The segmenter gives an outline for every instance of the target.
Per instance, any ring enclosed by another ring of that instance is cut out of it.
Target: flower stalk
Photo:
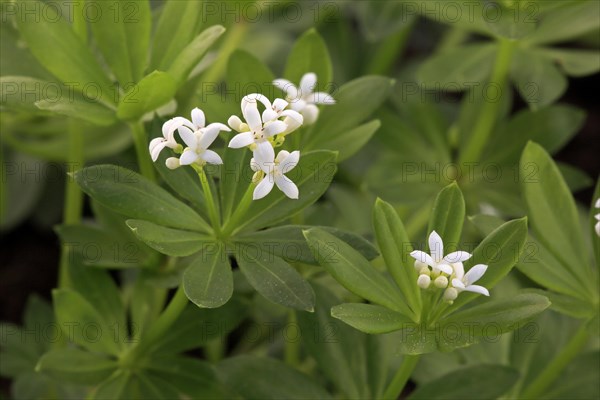
[[[148,153],[148,145],[146,132],[142,122],[133,122],[129,124],[133,137],[137,158],[138,166],[142,175],[153,182],[156,180],[154,168]]]
[[[401,365],[397,371],[389,385],[385,391],[382,397],[385,400],[394,400],[398,399],[410,377],[413,371],[417,364],[420,357],[419,355],[405,355]]]

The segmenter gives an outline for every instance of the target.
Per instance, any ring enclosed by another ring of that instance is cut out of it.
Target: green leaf
[[[507,299],[493,299],[474,306],[464,310],[460,310],[452,314],[448,317],[440,320],[440,329],[448,336],[453,336],[453,332],[461,332],[466,335],[476,337],[504,333],[516,329],[521,325],[535,317],[550,306],[550,302],[547,297],[531,293],[522,293]]]
[[[376,238],[388,270],[401,290],[408,303],[409,306],[415,315],[420,315],[422,303],[420,289],[416,286],[417,274],[410,260],[409,255],[412,250],[412,246],[402,221],[391,204],[385,202],[378,198],[373,209],[373,224]]]
[[[176,80],[178,88],[187,80],[189,75],[216,40],[225,32],[225,28],[220,25],[215,25],[205,30],[192,40],[176,57],[173,61],[168,70],[168,73]]]
[[[600,12],[600,6],[598,2],[594,1],[585,1],[572,4],[574,3],[567,4],[563,7],[558,7],[542,15],[538,28],[532,34],[525,38],[525,42],[539,45],[552,43],[563,42],[576,38],[584,34],[598,29],[600,22],[597,17]]]
[[[591,399],[600,397],[600,390],[597,383],[600,379],[599,369],[597,367],[600,363],[600,351],[596,350],[583,353],[576,357],[565,369],[540,398],[545,399],[569,399],[578,400]]]
[[[312,312],[314,309],[315,295],[311,287],[294,268],[282,259],[271,254],[249,246],[239,246],[236,250],[236,259],[242,272],[250,284],[262,295],[266,298],[278,304],[288,307]]]
[[[328,151],[313,151],[301,155],[298,165],[286,174],[299,188],[299,199],[292,200],[288,198],[279,190],[274,190],[263,199],[253,202],[247,211],[246,216],[238,226],[237,231],[242,231],[256,230],[273,225],[292,216],[317,201],[329,186],[337,169],[336,162],[336,153]]]
[[[244,398],[251,399],[277,400],[284,399],[331,399],[330,394],[305,375],[275,359],[245,355],[226,359],[217,365],[218,374],[225,385],[233,390]],[[277,379],[273,379],[276,375]]]
[[[22,36],[25,40],[34,56],[39,60],[41,64],[64,83],[68,83],[74,90],[97,93],[99,100],[106,104],[112,104],[116,103],[114,88],[87,45],[74,32],[69,23],[62,19],[57,8],[36,0],[29,2],[29,7],[16,7],[19,14],[16,20]],[[32,13],[27,11],[35,8],[36,12]]]
[[[417,79],[425,88],[448,91],[462,91],[478,82],[486,81],[491,74],[492,68],[494,61],[494,55],[497,49],[496,44],[475,44],[465,45],[430,57],[427,61],[422,64],[417,73]]]
[[[239,99],[244,96],[253,93],[272,93],[273,87],[271,82],[276,78],[266,65],[253,55],[243,50],[236,50],[230,55],[227,66],[227,88],[235,93],[235,104],[239,105]]]
[[[158,71],[154,71],[147,75],[138,82],[130,87],[122,97],[119,103],[117,111],[117,116],[123,120],[136,120],[140,118],[145,114],[156,109],[170,101],[175,95],[177,88],[177,83],[174,77],[169,73]]]
[[[119,1],[114,3],[103,1],[92,1],[88,3],[97,13],[97,17],[89,21],[96,42],[104,58],[122,86],[137,82],[143,75],[147,60],[147,53],[150,40],[151,26],[151,13],[149,1],[135,1],[131,2]]]
[[[539,53],[549,59],[557,63],[564,73],[573,77],[582,77],[594,74],[600,71],[600,55],[597,51],[565,49],[543,48],[535,50]]]
[[[55,101],[46,99],[38,101],[34,105],[40,109],[90,122],[97,125],[106,126],[116,123],[115,112],[98,103],[89,101],[78,95],[74,94],[71,99],[63,97]]]
[[[476,283],[490,289],[509,273],[513,266],[518,262],[520,254],[522,253],[527,236],[527,218],[516,219],[505,223],[496,229],[491,233],[476,247],[472,253],[472,257],[464,263],[466,271],[476,264],[487,264],[488,268],[482,278]],[[452,309],[457,309],[471,301],[481,296],[474,293],[462,292],[454,303]]]
[[[203,3],[194,1],[172,1],[165,2],[161,10],[153,40],[153,45],[150,65],[152,69],[167,70],[173,61],[190,42],[196,33],[202,13]]]
[[[430,218],[427,232],[430,233],[435,230],[440,235],[443,240],[445,248],[444,253],[449,253],[447,245],[455,246],[459,243],[461,236],[465,215],[465,202],[461,191],[457,184],[454,182],[440,191],[435,201]]]
[[[385,276],[381,274],[359,253],[349,245],[332,235],[317,228],[313,228],[303,232],[309,246],[315,258],[339,283],[352,292],[370,301],[407,315],[412,314],[405,302],[401,293]]]
[[[76,172],[75,179],[84,192],[101,204],[114,211],[134,219],[146,220],[160,225],[187,230],[210,232],[211,228],[204,220],[189,207],[155,184],[138,174],[125,168],[112,165],[95,165]]]
[[[49,375],[53,379],[63,382],[69,382],[87,385],[95,385],[103,381],[111,375],[118,367],[116,360],[110,359],[103,355],[82,350],[75,348],[62,348],[52,350],[44,355],[40,360],[36,368],[38,370]]]
[[[565,91],[568,84],[566,79],[553,62],[540,55],[527,50],[516,49],[511,68],[511,77],[517,89],[520,93],[522,97],[529,105],[531,109],[535,110],[543,108],[555,102]]]
[[[127,224],[137,237],[149,246],[163,254],[171,256],[180,257],[188,256],[199,251],[208,243],[214,243],[215,239],[209,236],[189,231],[169,228],[146,221],[140,220],[127,220]]]
[[[284,74],[284,77],[293,83],[298,86],[303,75],[311,72],[316,74],[319,89],[314,91],[324,91],[332,80],[332,65],[327,47],[323,39],[315,29],[311,28],[301,36],[295,43],[288,57]]]
[[[390,310],[384,307],[370,304],[352,303],[346,303],[331,308],[331,315],[335,318],[342,320],[347,324],[363,332],[371,334],[379,334],[392,332],[413,324],[413,321],[402,314]]]
[[[216,243],[212,246],[206,246],[205,250],[194,259],[184,273],[183,278],[183,284],[186,295],[196,305],[203,308],[216,308],[222,306],[231,298],[233,291],[233,280],[232,271],[224,247],[220,244]]]
[[[364,76],[342,85],[338,91],[332,94],[337,104],[323,107],[317,121],[313,127],[306,143],[310,148],[321,148],[321,143],[329,140],[339,134],[354,128],[366,120],[374,111],[378,109],[388,96],[394,81],[382,76]],[[366,103],[364,99],[370,99]]]
[[[119,354],[121,342],[115,341],[113,336],[114,330],[114,326],[111,330],[110,324],[114,325],[114,322],[105,320],[95,306],[89,303],[82,295],[71,289],[55,289],[53,292],[53,301],[56,318],[58,324],[67,338],[93,352],[107,353],[115,355]]]
[[[500,365],[478,365],[461,369],[449,373],[422,386],[419,386],[408,398],[414,400],[454,399],[461,400],[468,399],[499,398],[511,388],[517,381],[519,377],[519,373],[512,368]]]
[[[577,279],[581,285],[582,292],[586,291],[590,296],[595,290],[592,282],[588,277],[590,271],[586,256],[587,252],[579,224],[579,219],[574,200],[556,166],[550,157],[542,147],[530,141],[526,147],[521,158],[520,167],[522,177],[521,186],[528,209],[532,229],[536,237]],[[531,171],[535,172],[532,176]]]
[[[583,124],[586,116],[584,111],[576,107],[565,105],[552,105],[537,111],[525,110],[519,112],[509,120],[507,124],[496,130],[495,134],[490,142],[482,159],[509,164],[517,163],[520,158],[523,149],[529,140],[535,141],[544,147],[548,152],[553,153],[559,150],[579,131]]]
[[[381,124],[379,120],[373,120],[357,127],[335,135],[328,136],[324,135],[324,139],[319,141],[318,147],[321,149],[326,149],[339,152],[338,161],[340,162],[350,157],[358,152],[361,148],[365,146],[379,128]]]
[[[302,233],[303,230],[311,228],[310,226],[300,225],[286,225],[235,236],[232,239],[236,244],[247,245],[260,248],[260,250],[284,259],[289,262],[300,262],[314,265],[318,265],[310,250]],[[353,233],[337,229],[337,228],[323,226],[319,228],[335,236],[349,244],[368,260],[371,260],[378,256],[377,249],[369,242],[360,236]]]

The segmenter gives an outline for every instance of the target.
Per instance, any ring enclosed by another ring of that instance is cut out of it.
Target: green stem
[[[300,341],[298,340],[293,341],[285,340],[284,361],[289,365],[293,367],[298,367],[300,364]],[[293,310],[289,310],[288,315],[288,324],[291,325],[293,324],[297,326],[297,321],[296,312]]]
[[[580,352],[587,342],[588,336],[584,323],[582,324],[578,331],[558,354],[544,369],[537,377],[534,381],[527,386],[519,397],[529,399],[534,399],[539,397],[547,389],[549,385],[556,381],[564,369]]]
[[[223,359],[225,354],[224,337],[216,337],[208,342],[205,348],[206,357],[211,363],[216,363]]]
[[[387,75],[398,60],[403,51],[416,20],[414,19],[396,33],[393,34],[385,38],[377,47],[365,69],[366,74]]]
[[[435,53],[438,54],[452,49],[463,43],[468,37],[470,33],[466,30],[458,27],[454,27],[447,30],[443,35],[438,45],[436,46]]]
[[[394,400],[398,398],[403,390],[419,360],[420,355],[405,355],[401,365],[394,376],[391,382],[385,391],[383,397],[384,400]]]
[[[65,196],[65,200],[63,214],[63,223],[66,225],[75,225],[80,224],[83,205],[83,194],[79,187],[76,183],[73,176],[68,174],[66,179]],[[84,145],[83,136],[75,122],[70,121],[68,127],[68,142],[67,169],[70,174],[82,168],[83,168],[84,160],[83,149]],[[69,251],[65,245],[61,252],[58,283],[59,288],[63,288],[69,285],[68,267]]]
[[[210,185],[203,167],[193,165],[199,177],[208,208],[209,216],[213,228],[218,235],[221,227],[219,217]]]
[[[495,101],[487,101],[484,99],[478,118],[474,126],[471,138],[466,144],[464,151],[460,155],[460,163],[477,162],[496,122],[497,115],[502,106],[502,102],[499,98]],[[495,63],[490,82],[496,84],[502,95],[508,96],[510,93],[504,93],[506,86],[515,44],[513,40],[501,38],[498,41],[498,50]]]
[[[135,365],[136,361],[150,350],[154,344],[162,338],[173,325],[188,304],[188,299],[185,293],[182,285],[180,285],[177,290],[174,296],[169,303],[166,308],[149,330],[141,337],[140,342],[135,345],[127,354],[126,352],[120,361],[122,366],[126,368]]]
[[[222,236],[227,237],[233,233],[241,219],[245,216],[253,200],[253,193],[256,185],[251,182],[248,187],[243,197],[235,211],[231,217],[227,221],[222,231]]]
[[[129,125],[132,132],[138,164],[138,166],[142,175],[152,181],[156,181],[154,167],[151,160],[148,148],[148,144],[146,132],[142,122],[131,122]]]

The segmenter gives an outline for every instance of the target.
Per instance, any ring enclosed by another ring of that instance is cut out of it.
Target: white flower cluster
[[[245,96],[241,102],[241,110],[244,122],[237,116],[231,116],[228,120],[228,125],[239,133],[232,138],[228,144],[230,148],[248,147],[253,153],[251,167],[254,172],[253,182],[258,184],[253,193],[253,200],[264,198],[275,185],[289,198],[297,199],[299,195],[298,188],[285,174],[299,163],[300,151],[289,152],[284,150],[275,155],[275,148],[282,145],[286,136],[304,124],[314,123],[318,116],[319,110],[316,104],[335,104],[334,100],[328,93],[313,91],[317,78],[314,73],[307,73],[301,78],[300,89],[285,79],[277,79],[272,83],[286,92],[286,99],[277,98],[272,102],[264,95],[256,93]],[[149,149],[153,161],[157,160],[160,153],[166,147],[173,149],[180,157],[171,157],[166,160],[167,167],[173,169],[186,165],[223,164],[220,156],[208,148],[222,131],[232,131],[229,127],[221,123],[213,123],[205,126],[205,116],[201,109],[196,108],[192,111],[191,120],[181,117],[176,117],[164,123],[162,129],[163,137],[154,139],[150,142]],[[174,139],[176,130],[185,144],[185,148]],[[258,107],[259,103],[264,106],[264,111],[260,112]]]
[[[489,266],[482,264],[478,264],[474,266],[465,274],[463,262],[471,258],[471,254],[464,251],[457,251],[444,256],[444,247],[442,238],[433,230],[428,238],[431,255],[417,249],[409,254],[415,259],[414,267],[419,274],[417,281],[418,286],[425,290],[431,287],[441,289],[445,289],[443,296],[444,300],[451,302],[455,300],[460,292],[465,291],[473,292],[489,296],[489,292],[485,287],[472,284],[482,277]]]

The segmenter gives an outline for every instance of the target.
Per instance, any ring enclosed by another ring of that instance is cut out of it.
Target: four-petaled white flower
[[[242,122],[238,116],[231,116],[227,122],[231,127],[240,133],[233,137],[229,143],[229,148],[240,148],[250,146],[253,151],[254,158],[260,163],[265,163],[272,162],[275,156],[273,146],[269,140],[272,137],[283,132],[287,129],[287,125],[283,121],[275,120],[269,120],[263,121],[257,105],[257,96],[253,95],[248,95],[243,98],[241,103],[242,113],[246,122]]]
[[[319,111],[317,104],[323,104],[328,105],[335,104],[334,98],[326,92],[313,92],[317,81],[317,77],[315,73],[305,73],[301,79],[299,88],[288,80],[284,79],[277,79],[273,81],[274,86],[278,87],[286,93],[286,99],[290,104],[291,109],[300,113],[304,118],[304,124],[311,124],[315,122],[318,117]]]
[[[419,250],[412,251],[410,254],[415,260],[415,268],[420,272],[427,272],[423,269],[429,269],[426,267],[431,267],[433,273],[438,275],[442,272],[450,276],[453,272],[452,263],[459,263],[467,260],[471,257],[470,253],[463,251],[456,251],[444,256],[444,248],[443,241],[437,232],[432,231],[428,239],[431,255]]]
[[[599,213],[595,215],[595,219],[598,221],[595,225],[595,230],[598,236],[600,236],[600,213]],[[595,208],[600,208],[600,198],[598,198],[595,204]]]
[[[172,149],[176,149],[179,145],[176,141],[174,137],[174,133],[177,129],[184,118],[180,117],[176,117],[165,122],[162,127],[162,131],[163,137],[160,137],[152,139],[149,144],[149,150],[153,163],[157,160],[161,151],[166,147],[168,147]]]
[[[182,139],[188,147],[184,149],[183,153],[179,159],[180,165],[190,165],[195,163],[201,166],[207,163],[212,164],[223,164],[219,154],[207,148],[215,141],[220,131],[231,131],[228,127],[221,123],[212,123],[205,127],[205,116],[201,109],[195,108],[192,112],[192,121],[184,119],[178,128],[178,132]]]
[[[489,297],[489,292],[487,288],[477,285],[473,285],[473,283],[479,280],[487,270],[488,266],[483,264],[478,264],[474,266],[465,274],[463,264],[457,262],[454,266],[454,277],[451,282],[452,287],[448,288],[444,296],[446,300],[454,300],[450,297],[456,297],[452,291],[448,292],[453,287],[456,291],[456,295],[462,291],[467,291],[481,294]]]
[[[290,152],[283,150],[278,153],[277,157],[267,162],[261,162],[253,158],[251,161],[251,167],[259,176],[264,174],[264,176],[257,185],[253,193],[253,199],[255,200],[263,198],[272,191],[274,184],[288,197],[292,199],[298,199],[299,192],[297,187],[285,174],[294,168],[298,163],[300,155],[299,151]]]

